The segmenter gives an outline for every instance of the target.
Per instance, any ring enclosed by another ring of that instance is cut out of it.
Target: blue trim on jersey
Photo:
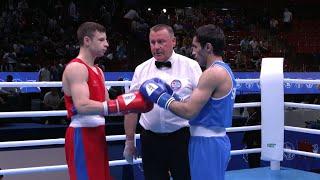
[[[226,128],[231,126],[232,124],[232,120],[233,108],[236,92],[236,82],[232,71],[229,66],[225,63],[221,61],[213,62],[212,66],[217,65],[222,67],[227,71],[230,76],[232,80],[232,87],[229,93],[223,97],[221,98],[210,98],[208,101],[196,117],[190,120],[190,125],[194,126],[215,127],[222,127]]]
[[[78,114],[77,111],[76,107],[75,107],[73,104],[71,109],[72,115],[74,115]]]
[[[74,143],[74,155],[75,163],[77,178],[79,180],[88,180],[88,176],[87,171],[85,160],[85,155],[82,134],[82,129],[80,128],[75,128]]]

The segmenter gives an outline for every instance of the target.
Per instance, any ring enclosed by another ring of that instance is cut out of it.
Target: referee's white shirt
[[[172,66],[171,68],[164,67],[159,70],[155,65],[155,57],[148,60],[136,67],[132,80],[130,90],[132,92],[138,90],[143,82],[147,80],[155,77],[159,78],[163,80],[169,85],[170,85],[174,92],[180,96],[184,99],[188,99],[193,90],[197,86],[199,78],[202,72],[200,66],[196,61],[189,58],[173,52],[172,56],[167,60],[171,62]],[[169,111],[162,108],[155,104],[153,109],[147,113],[142,113],[139,121],[143,128],[147,130],[150,130],[156,133],[168,133],[173,132],[183,127],[189,126],[188,120],[179,117],[175,115]]]

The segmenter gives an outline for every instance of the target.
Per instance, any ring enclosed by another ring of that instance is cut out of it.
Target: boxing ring
[[[262,144],[266,141],[263,137],[279,133],[280,137],[280,149],[273,151],[275,144],[267,144],[267,151],[262,148],[246,149],[237,149],[231,150],[231,156],[254,153],[261,153],[265,160],[269,158],[270,166],[268,167],[227,171],[226,176],[226,180],[243,179],[274,179],[278,180],[287,179],[303,179],[307,180],[320,179],[320,174],[294,169],[281,167],[280,163],[284,153],[290,153],[307,157],[320,158],[320,153],[307,152],[283,147],[283,142],[284,130],[289,131],[306,133],[320,135],[320,130],[289,126],[285,126],[283,122],[283,117],[275,112],[273,116],[266,111],[271,108],[265,106],[270,106],[270,99],[263,96],[268,93],[274,93],[282,96],[282,99],[276,98],[280,103],[275,103],[271,106],[281,105],[283,109],[280,108],[280,114],[286,108],[297,108],[319,110],[320,105],[295,103],[291,102],[284,102],[283,98],[283,91],[275,92],[272,88],[280,85],[279,89],[283,89],[283,83],[311,84],[320,85],[320,80],[288,79],[283,78],[282,66],[279,70],[282,72],[275,76],[274,73],[267,72],[263,67],[268,67],[263,59],[260,79],[237,79],[237,83],[241,84],[246,83],[260,83],[261,87],[261,102],[235,103],[234,108],[262,107],[262,124],[254,126],[232,127],[227,129],[227,133],[260,130],[262,133]],[[5,179],[10,179],[11,176],[41,173],[67,172],[67,165],[63,164],[61,165],[41,166],[35,167],[13,168],[7,169],[1,166],[0,175],[5,175]],[[0,142],[0,149],[23,147],[43,146],[54,145],[59,145],[63,146],[65,142],[62,137],[57,139],[31,140],[20,141]],[[67,116],[66,110],[58,110],[56,111],[30,111],[8,112],[0,112],[0,120],[3,118],[36,117]],[[62,87],[62,82],[0,82],[0,87]],[[282,119],[280,127],[275,128],[277,132],[265,132],[265,130],[271,128],[266,126],[267,120],[271,118]],[[124,86],[127,93],[130,85],[130,81],[107,81],[106,86]],[[125,135],[112,135],[106,137],[106,141],[125,141]],[[121,166],[129,164],[123,159],[109,161],[110,166]],[[142,162],[139,157],[134,163],[138,164]],[[277,83],[272,82],[276,77],[280,77]],[[140,135],[136,134],[135,138],[139,139]],[[272,81],[267,79],[271,77]],[[272,58],[280,60],[280,58]],[[268,60],[273,59],[268,57]],[[263,76],[264,72],[267,75]],[[268,63],[269,65],[274,66]]]

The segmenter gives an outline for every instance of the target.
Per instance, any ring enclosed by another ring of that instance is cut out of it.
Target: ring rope
[[[6,112],[0,112],[0,118],[7,118],[24,117],[41,117],[58,116],[65,116],[67,115],[67,111],[65,110],[54,110],[52,111],[24,111]]]
[[[304,79],[297,79],[285,78],[284,81],[285,83],[289,83],[304,84],[320,84],[320,79],[306,79],[308,80]]]
[[[40,82],[35,81],[31,82],[1,82],[0,84],[0,88],[3,87],[62,87],[62,82],[60,81],[42,81]],[[129,86],[131,85],[131,81],[107,81],[104,83],[108,86]],[[246,83],[258,83],[261,81],[258,79],[236,79],[237,82],[241,84]]]
[[[8,175],[27,174],[35,173],[48,172],[52,172],[63,171],[67,170],[67,165],[54,165],[50,166],[32,167],[24,168],[20,168],[6,169],[0,170],[0,174],[4,175]],[[126,160],[112,160],[114,161],[109,161],[109,165],[111,166],[115,166],[126,165],[128,164]],[[136,158],[138,159],[134,160],[134,164],[142,163],[142,162],[141,158]]]
[[[56,110],[54,111],[26,111],[6,112],[0,112],[0,118],[5,118],[24,117],[39,117],[58,116],[65,116],[67,115],[67,111],[65,110]],[[320,109],[320,105],[310,104],[305,104],[289,102],[285,102],[285,107],[302,108],[304,108],[318,110]],[[253,107],[260,107],[262,103],[258,102],[252,102],[250,103],[236,103],[234,104],[234,108]]]
[[[5,175],[25,174],[32,173],[48,172],[52,172],[66,170],[68,166],[64,165],[55,165],[53,166],[31,167],[29,168],[20,168],[10,169],[0,170],[0,174]],[[301,151],[289,149],[284,149],[284,152],[289,153],[311,157],[320,158],[320,154],[308,152]],[[261,152],[261,148],[254,148],[254,149],[234,150],[231,151],[231,155],[239,155],[244,154],[257,153]],[[125,160],[114,160],[109,162],[111,167],[112,166],[116,166],[128,164]],[[141,159],[139,158],[133,162],[136,164],[137,163],[141,163]]]
[[[261,125],[256,125],[254,126],[250,126],[234,127],[226,128],[226,132],[235,132],[246,131],[261,130]]]
[[[39,82],[1,82],[0,84],[0,88],[3,87],[62,87],[62,82],[60,81],[43,81]],[[131,81],[107,81],[104,83],[108,86],[129,86],[131,83]]]
[[[35,173],[48,172],[52,172],[63,171],[67,170],[67,165],[55,165],[51,166],[34,167],[24,168],[20,168],[8,169],[0,170],[0,174],[4,175],[8,175],[27,174]],[[254,149],[234,150],[233,150],[229,153],[232,155],[239,155],[244,154],[257,153],[261,152],[261,148],[254,148]],[[115,166],[126,165],[128,164],[126,160],[112,160],[114,161],[109,161],[109,165],[111,166]],[[134,160],[134,164],[142,163],[142,162],[141,158],[136,158],[138,159]]]
[[[254,148],[250,149],[246,149],[238,150],[233,150],[231,151],[231,155],[240,155],[245,154],[256,153],[260,153],[261,152],[261,148]]]
[[[309,152],[296,150],[288,149],[284,148],[284,152],[286,153],[290,153],[300,155],[311,157],[320,158],[320,154],[316,153]]]
[[[3,87],[62,87],[62,82],[60,81],[43,81],[39,82],[35,81],[30,81],[28,82],[1,82],[0,84],[0,88]],[[284,81],[285,83],[289,83],[308,84],[320,84],[320,79],[314,79],[310,80],[302,79],[297,79],[285,78]],[[107,81],[105,82],[107,86],[129,86],[131,85],[131,81]],[[236,79],[236,82],[240,84],[249,83],[260,83],[260,79]]]
[[[251,83],[260,83],[260,79],[236,79],[236,82],[240,84]]]
[[[304,128],[298,127],[288,126],[284,126],[284,129],[290,131],[299,132],[313,134],[320,135],[320,130],[314,129]]]
[[[285,103],[285,107],[300,108],[309,109],[320,110],[320,105],[312,104],[295,103],[292,102],[285,102],[284,105]]]
[[[19,147],[37,146],[46,145],[50,145],[65,144],[65,139],[63,138],[58,138],[56,139],[52,139],[34,140],[14,141],[4,142],[0,142],[0,148],[4,148]],[[125,140],[126,136],[124,135],[109,135],[111,136],[106,136],[106,141],[110,142],[113,141]],[[137,140],[139,137],[140,139],[140,135],[136,135]]]
[[[65,139],[63,138],[56,138],[58,139],[53,139],[35,140],[15,141],[4,142],[0,142],[0,148],[4,148],[21,147],[35,146],[48,145],[52,145],[65,144]],[[226,128],[226,131],[229,132],[250,131],[255,130],[261,130],[261,125],[256,125],[258,126],[248,126],[238,127]],[[114,141],[125,140],[127,136],[123,135],[109,135],[111,136],[106,136],[106,141]],[[136,139],[140,139],[140,135],[138,134],[135,135]]]
[[[261,107],[261,102],[251,102],[249,103],[234,103],[234,108],[238,108],[249,107]]]
[[[67,115],[67,111],[65,110],[53,110],[51,111],[24,111],[6,112],[0,112],[0,118],[7,118],[24,117],[40,117],[59,116],[65,116]],[[261,106],[261,103],[259,102],[253,102],[251,103],[236,103],[234,104],[234,108],[251,107],[257,107]]]

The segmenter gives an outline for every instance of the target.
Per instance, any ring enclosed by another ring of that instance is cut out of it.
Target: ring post
[[[280,163],[283,159],[284,131],[284,106],[283,71],[283,58],[263,58],[262,62],[260,78],[261,92],[261,114],[262,118],[261,123],[262,127],[261,132],[261,146],[262,150],[261,155],[261,159],[266,161],[270,161],[270,166],[271,170],[280,170]]]

